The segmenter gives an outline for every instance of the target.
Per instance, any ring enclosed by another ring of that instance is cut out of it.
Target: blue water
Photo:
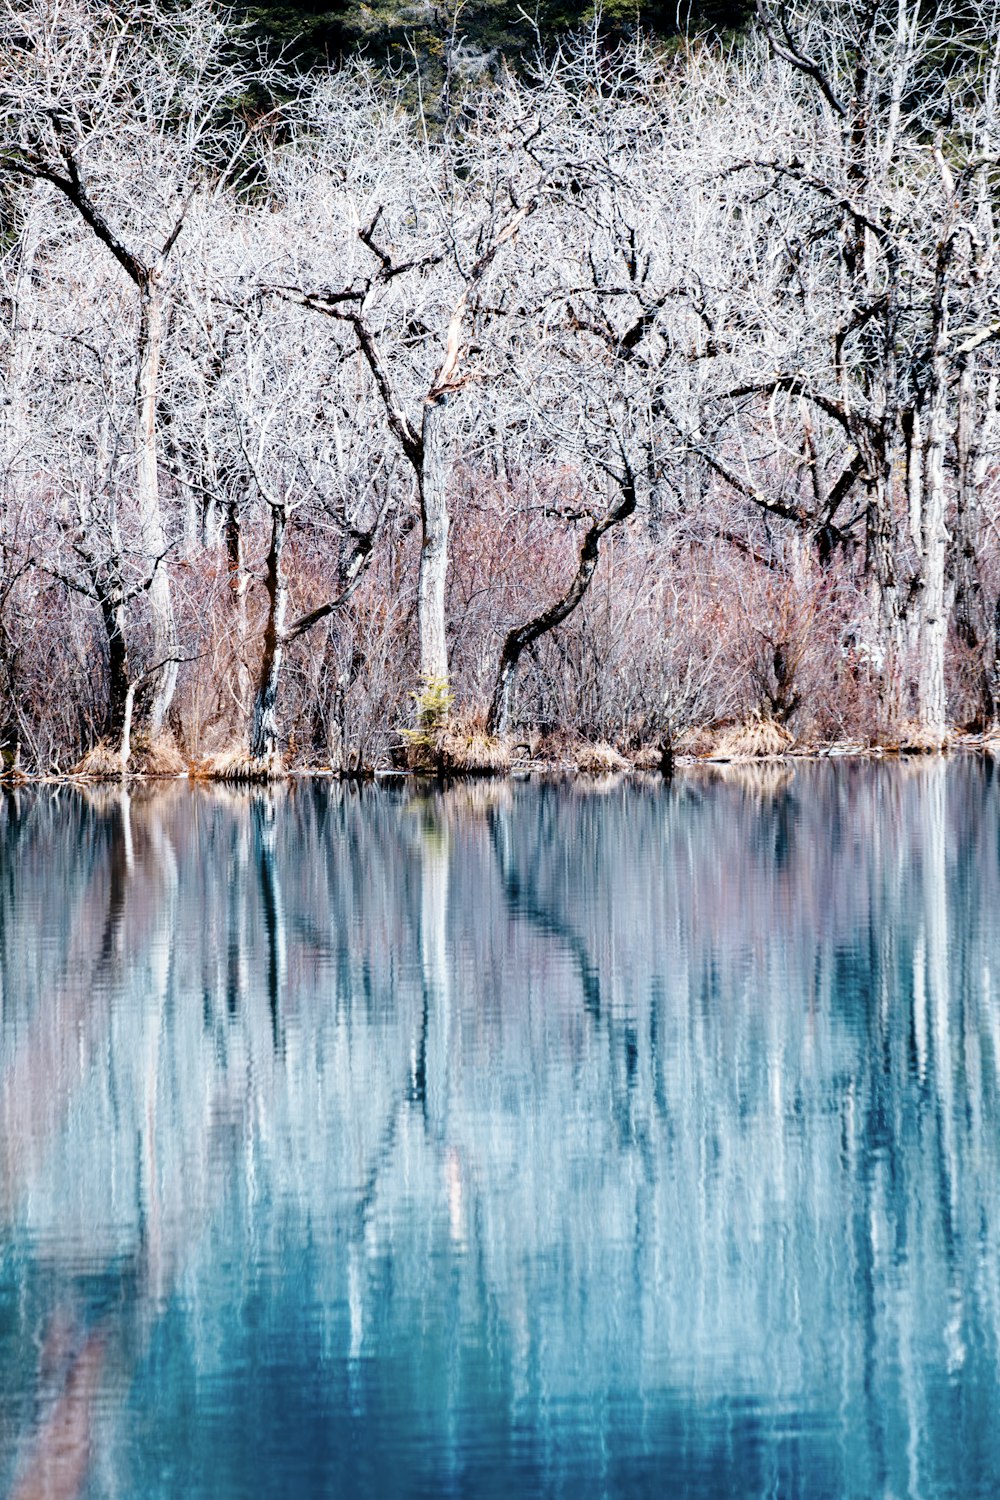
[[[486,1496],[993,1496],[1000,1493],[1000,781],[989,759],[903,765],[832,764],[690,773],[673,784],[346,789],[308,782],[257,795],[207,789],[23,793],[0,800],[0,1493],[29,1497]]]

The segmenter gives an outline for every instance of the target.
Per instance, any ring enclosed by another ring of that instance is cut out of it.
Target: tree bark
[[[955,565],[955,623],[961,637],[973,650],[978,646],[981,634],[977,618],[981,587],[978,568],[978,510],[974,474],[976,411],[976,354],[960,355],[958,406],[955,436],[956,466]]]
[[[923,522],[923,586],[920,597],[921,625],[918,713],[921,730],[939,747],[943,742],[946,728],[944,656],[948,620],[945,593],[945,570],[948,536],[945,520],[946,502],[944,464],[947,412],[946,372],[943,357],[935,358],[934,385],[929,423]]]
[[[282,567],[282,556],[288,517],[286,507],[273,504],[271,536],[267,560],[265,585],[268,597],[268,613],[265,627],[261,662],[251,718],[250,753],[256,759],[269,759],[277,755],[278,735],[276,711],[278,689],[285,647],[284,622],[287,604],[287,584]]]
[[[616,501],[588,528],[581,546],[577,570],[568,588],[558,600],[531,620],[510,630],[504,641],[487,724],[488,734],[504,735],[509,727],[517,669],[521,655],[525,649],[564,621],[583,599],[590,585],[598,562],[601,539],[608,530],[628,518],[636,510],[636,495],[634,483],[629,477]]]
[[[921,532],[923,540],[921,589],[919,597],[920,623],[920,656],[918,686],[918,718],[921,731],[937,748],[943,744],[946,731],[946,705],[944,661],[948,619],[946,596],[946,567],[949,536],[946,523],[945,448],[948,432],[949,367],[948,294],[948,271],[953,237],[948,232],[939,244],[933,304],[928,431]]]
[[[897,728],[902,717],[902,679],[903,657],[902,623],[895,555],[891,473],[883,469],[877,476],[868,507],[867,522],[868,565],[872,573],[874,590],[873,610],[878,645],[881,658],[879,691],[880,709],[885,729]]]
[[[231,500],[226,509],[224,529],[226,551],[228,584],[235,615],[237,692],[239,719],[245,722],[250,700],[250,679],[247,658],[248,625],[247,606],[248,577],[244,557],[244,540],[237,502]]]
[[[152,623],[152,659],[164,663],[155,676],[149,712],[149,728],[154,735],[161,731],[175,691],[177,676],[178,639],[168,574],[165,565],[166,544],[160,509],[156,439],[156,402],[164,320],[161,267],[155,265],[139,280],[140,314],[136,408],[137,504],[142,550],[152,571],[148,591]]]
[[[64,152],[59,170],[51,163],[37,162],[28,169],[28,175],[47,180],[67,197],[88,227],[117,260],[137,289],[139,301],[135,411],[136,497],[142,551],[151,571],[148,593],[152,624],[152,660],[164,663],[155,675],[148,722],[153,735],[161,730],[172,700],[177,678],[178,641],[169,579],[165,566],[166,545],[160,508],[156,440],[156,422],[159,368],[164,331],[163,268],[184,222],[186,203],[158,255],[148,262],[127,248],[91,200],[77,156]]]
[[[974,721],[980,726],[992,725],[998,712],[993,682],[993,652],[990,642],[991,626],[986,605],[980,561],[983,526],[980,492],[989,468],[996,393],[996,374],[991,377],[984,410],[980,418],[976,353],[960,355],[958,408],[955,441],[957,463],[954,532],[954,562],[955,584],[953,615],[957,636],[981,663],[979,682],[980,700]]]
[[[121,743],[125,721],[127,696],[129,687],[129,665],[125,629],[125,610],[120,598],[102,594],[99,603],[108,644],[109,662],[109,697],[104,736],[112,743]]]
[[[445,427],[446,393],[428,397],[424,405],[422,424],[421,462],[418,476],[422,526],[418,589],[418,615],[420,650],[420,674],[423,682],[448,680],[448,661],[445,612],[445,590],[448,562],[449,519],[447,501],[448,453]]]

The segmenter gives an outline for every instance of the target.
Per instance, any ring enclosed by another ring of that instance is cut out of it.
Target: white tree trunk
[[[153,268],[140,288],[140,320],[136,408],[137,508],[143,554],[152,576],[148,592],[153,634],[151,653],[153,663],[164,663],[155,676],[148,726],[154,735],[161,731],[175,691],[177,676],[178,639],[166,562],[166,543],[160,507],[156,437],[156,408],[160,357],[163,335],[164,314],[160,268]]]
[[[947,431],[947,371],[943,352],[936,352],[934,361],[922,522],[923,552],[923,586],[920,597],[921,638],[918,699],[919,726],[925,737],[939,747],[943,744],[946,733],[946,703],[944,664],[948,617],[946,594],[946,559],[948,542],[944,462]]]
[[[446,396],[440,395],[425,402],[422,423],[422,461],[420,475],[420,497],[422,524],[422,539],[418,591],[418,611],[420,646],[420,673],[424,683],[432,679],[444,682],[448,681],[448,661],[445,622],[445,591],[448,563],[448,544],[449,522],[446,493],[448,469],[444,413],[447,402]]]

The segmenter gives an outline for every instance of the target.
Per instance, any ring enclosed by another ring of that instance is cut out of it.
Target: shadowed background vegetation
[[[273,45],[289,47],[304,63],[341,59],[361,49],[373,60],[397,61],[416,54],[429,70],[445,68],[449,49],[454,47],[465,67],[484,68],[499,66],[501,58],[516,66],[519,58],[539,46],[553,49],[566,34],[594,19],[596,9],[603,34],[610,41],[638,27],[664,40],[691,34],[723,35],[744,27],[753,12],[753,0],[676,0],[672,3],[634,3],[630,0],[609,0],[600,6],[545,0],[522,5],[515,0],[470,0],[464,4],[436,4],[421,0],[409,5],[392,0],[374,0],[370,5],[351,0],[326,5],[323,0],[247,5],[242,12],[260,37]]]

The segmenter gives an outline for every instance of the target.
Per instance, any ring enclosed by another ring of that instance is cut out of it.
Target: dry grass
[[[664,748],[662,744],[651,743],[640,747],[632,757],[632,763],[637,771],[650,772],[663,772]],[[676,753],[676,744],[670,748]]]
[[[717,731],[711,749],[706,753],[716,760],[758,759],[785,754],[794,743],[794,737],[787,728],[771,719],[754,718],[741,723],[725,726]]]
[[[70,771],[72,776],[90,780],[119,780],[126,774],[119,751],[102,741],[90,749]]]
[[[261,758],[254,757],[242,748],[232,747],[209,756],[191,770],[196,779],[234,783],[259,783],[278,779],[284,774],[280,756]]]
[[[120,751],[105,741],[100,742],[89,750],[69,773],[74,777],[89,780],[119,780],[126,774],[162,778],[177,778],[186,774],[188,767],[185,758],[170,740],[163,738],[150,740],[144,736],[137,736],[133,741],[127,768],[123,763]]]
[[[478,727],[465,732],[459,728],[449,728],[438,739],[438,754],[446,770],[451,774],[476,776],[505,774],[511,769],[515,756],[516,741],[511,736],[491,737]]]
[[[408,769],[421,774],[476,777],[503,775],[510,772],[520,746],[513,736],[492,736],[487,733],[483,715],[452,715],[447,723],[432,731],[406,733],[405,762]]]
[[[590,775],[604,775],[624,772],[630,770],[630,764],[614,747],[604,741],[593,744],[582,744],[574,748],[572,755],[573,763],[578,771]]]
[[[151,740],[144,736],[137,736],[133,742],[130,770],[150,777],[180,777],[186,774],[189,765],[172,740],[161,737]]]
[[[673,746],[675,755],[699,757],[713,754],[719,732],[706,725],[689,726],[675,737]]]
[[[662,757],[659,748],[654,745],[647,745],[641,747],[632,757],[632,763],[635,769],[641,771],[656,772],[660,767]]]

